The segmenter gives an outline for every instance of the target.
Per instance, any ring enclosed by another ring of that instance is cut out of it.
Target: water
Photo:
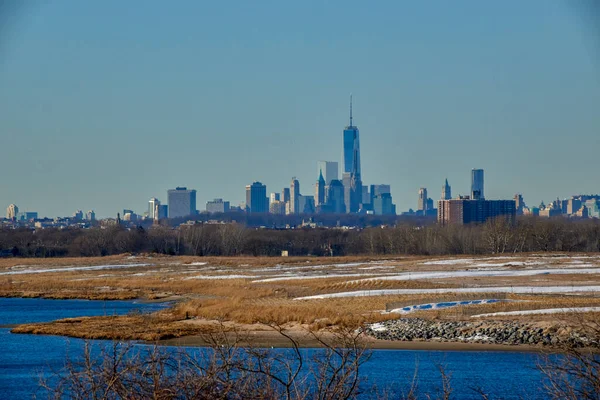
[[[442,364],[450,375],[454,399],[482,399],[472,388],[481,388],[493,398],[510,399],[543,399],[540,374],[535,368],[538,358],[536,354],[515,352],[412,351],[398,350],[374,350],[370,360],[362,367],[361,376],[366,379],[363,388],[374,386],[381,390],[386,388],[391,398],[397,398],[401,392],[406,392],[412,381],[416,365],[418,365],[418,386],[421,391],[431,394],[434,399],[441,390],[441,379],[437,365]],[[40,375],[48,376],[51,372],[61,370],[67,354],[75,355],[81,352],[83,341],[55,336],[23,335],[11,334],[9,328],[0,328],[0,399],[14,399],[31,398],[35,393],[44,398],[44,392],[38,390]],[[142,304],[130,301],[94,301],[72,300],[16,299],[0,299],[0,325],[47,321],[68,317],[123,314],[133,310],[152,311],[165,306],[158,304]],[[302,349],[303,354],[309,359],[316,349]]]

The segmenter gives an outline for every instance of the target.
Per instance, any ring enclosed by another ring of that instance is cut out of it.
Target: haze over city
[[[425,186],[436,200],[447,177],[455,194],[469,194],[471,168],[486,170],[486,198],[507,199],[520,192],[529,205],[579,193],[596,193],[597,182],[585,160],[593,160],[600,141],[597,128],[600,124],[600,56],[596,29],[572,2],[464,2],[459,6],[441,1],[427,4],[339,2],[220,4],[188,1],[168,5],[155,1],[137,4],[112,1],[95,4],[74,1],[38,3],[2,9],[3,38],[0,44],[0,106],[4,112],[0,124],[4,146],[0,166],[5,172],[0,198],[2,208],[14,202],[23,210],[37,210],[41,216],[70,215],[77,209],[94,209],[99,217],[113,216],[125,208],[143,211],[150,197],[165,198],[166,190],[183,185],[197,190],[198,209],[217,196],[238,204],[244,200],[244,186],[258,180],[267,185],[267,192],[278,192],[297,176],[304,194],[314,194],[317,160],[341,161],[342,131],[348,123],[348,96],[354,94],[354,122],[361,130],[362,182],[390,184],[398,211],[416,208],[418,188]]]

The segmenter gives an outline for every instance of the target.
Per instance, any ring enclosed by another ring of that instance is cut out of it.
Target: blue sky
[[[268,192],[281,190],[296,175],[303,194],[313,194],[317,160],[341,160],[342,130],[348,122],[348,95],[354,95],[354,122],[360,128],[363,182],[391,184],[398,211],[416,207],[418,189],[425,186],[436,200],[447,177],[455,194],[469,192],[470,168],[485,168],[487,198],[510,198],[519,191],[529,205],[578,193],[599,193],[596,156],[600,142],[600,32],[593,9],[573,6],[578,2],[537,0],[525,1],[313,1],[218,1],[114,1],[90,2],[67,0],[29,2],[27,6],[0,8],[0,139],[2,144],[0,206],[15,202],[22,210],[34,210],[48,216],[72,214],[76,209],[94,209],[99,216],[112,216],[125,207],[143,213],[151,196],[166,202],[166,190],[180,185],[198,189],[198,208],[217,196],[237,204],[244,199],[244,186],[257,179],[266,184]]]

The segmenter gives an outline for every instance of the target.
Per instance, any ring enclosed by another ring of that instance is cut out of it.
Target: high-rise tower
[[[472,169],[471,190],[471,198],[475,200],[485,199],[484,192],[484,169]]]
[[[451,193],[451,188],[449,184],[448,185],[448,181],[446,178],[444,186],[442,188],[442,194],[441,199],[444,200],[448,200],[452,198]]]
[[[350,122],[343,132],[343,181],[345,192],[345,202],[348,213],[358,212],[362,199],[362,188],[360,156],[359,131],[357,127],[353,125],[352,108],[352,96],[350,96]]]
[[[291,214],[298,214],[300,211],[299,207],[300,185],[298,180],[294,176],[291,181],[290,190],[290,197],[289,204],[290,204],[289,208]]]
[[[321,206],[323,206],[325,202],[325,188],[326,184],[325,179],[323,176],[322,171],[320,171],[320,174],[315,187],[315,205],[316,207]]]

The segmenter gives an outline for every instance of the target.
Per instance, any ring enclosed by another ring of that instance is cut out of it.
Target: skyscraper
[[[484,169],[472,169],[471,184],[471,198],[475,200],[485,199],[484,192]]]
[[[256,181],[251,185],[246,185],[246,208],[249,213],[268,213],[268,198],[266,192],[266,185],[264,185],[260,182]]]
[[[196,190],[189,190],[185,187],[178,187],[175,189],[168,190],[168,218],[176,218],[187,217],[196,214]]]
[[[291,214],[296,214],[300,213],[298,200],[300,195],[300,186],[299,181],[295,178],[297,177],[293,177],[291,182],[290,189],[290,197],[289,201],[290,205],[289,209]]]
[[[343,171],[342,178],[345,191],[345,197],[346,209],[348,213],[357,212],[362,201],[362,187],[361,174],[360,155],[359,132],[358,128],[353,125],[352,108],[352,95],[350,98],[350,122],[343,132]]]
[[[282,191],[280,200],[285,203],[289,202],[290,200],[290,188],[283,188]]]
[[[427,210],[427,202],[428,198],[427,193],[427,189],[425,188],[420,188],[418,192],[418,203],[417,207],[418,211],[422,211],[424,215]]]
[[[325,202],[325,189],[326,183],[322,173],[322,171],[320,171],[319,177],[316,183],[315,188],[315,207],[317,207],[322,206]]]
[[[339,175],[338,162],[326,161],[318,161],[317,170],[319,174],[323,174],[325,182],[327,186],[333,179],[337,180]]]
[[[15,204],[11,204],[7,207],[6,214],[6,218],[9,219],[16,219],[18,212],[19,214],[19,209]]]
[[[149,201],[148,206],[148,218],[152,219],[153,220],[157,219],[158,206],[160,205],[160,201],[156,198],[152,197]]]
[[[326,199],[327,211],[331,213],[340,214],[346,212],[346,207],[344,203],[344,187],[342,183],[338,180],[333,180],[326,188]]]
[[[448,181],[446,178],[444,186],[442,188],[442,192],[441,199],[444,200],[448,200],[452,198],[451,193],[451,188],[449,184],[448,185]]]
[[[229,212],[230,208],[230,203],[229,201],[225,201],[221,198],[217,198],[215,199],[207,202],[206,205],[206,211],[211,214],[216,213],[225,213]]]

